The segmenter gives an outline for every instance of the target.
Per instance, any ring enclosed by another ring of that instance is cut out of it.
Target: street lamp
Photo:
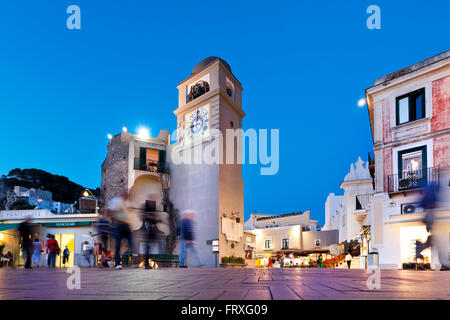
[[[88,197],[90,196],[94,198],[96,201],[97,199],[93,193],[88,189],[85,189],[84,193],[83,191],[83,195],[84,197]]]

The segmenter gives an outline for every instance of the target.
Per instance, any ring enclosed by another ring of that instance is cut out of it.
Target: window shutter
[[[164,150],[159,150],[159,160],[158,167],[159,167],[161,171],[162,170],[165,168],[166,158],[166,151]]]
[[[140,170],[146,170],[146,148],[141,147],[140,150],[140,159],[139,166]]]

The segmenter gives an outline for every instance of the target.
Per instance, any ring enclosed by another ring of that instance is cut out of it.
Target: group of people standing
[[[132,226],[137,220],[143,224],[143,230],[145,231],[144,264],[144,269],[152,269],[150,262],[150,254],[157,252],[158,243],[168,231],[168,227],[164,217],[155,211],[151,206],[147,206],[148,202],[144,208],[137,208],[131,200],[128,191],[123,191],[121,195],[112,199],[108,204],[108,209],[104,212],[103,216],[97,223],[97,235],[101,240],[101,265],[108,266],[103,263],[105,259],[110,260],[110,253],[108,246],[110,237],[114,237],[115,241],[114,250],[114,262],[116,270],[122,268],[120,251],[122,240],[126,240],[128,247],[128,252],[131,254],[133,250]],[[181,240],[180,267],[187,267],[186,260],[187,251],[190,251],[193,256],[196,265],[200,266],[201,262],[198,255],[195,244],[195,220],[196,212],[192,210],[186,210],[183,213],[178,232]]]
[[[19,241],[22,251],[22,256],[25,268],[30,269],[34,267],[39,267],[41,259],[41,255],[45,249],[47,256],[47,263],[48,267],[53,268],[55,267],[57,255],[59,255],[61,250],[57,241],[54,235],[48,235],[49,238],[44,247],[41,241],[36,236],[33,241],[32,232],[30,226],[32,219],[28,217],[18,226],[18,235]],[[69,261],[70,252],[67,245],[63,252],[63,264]]]

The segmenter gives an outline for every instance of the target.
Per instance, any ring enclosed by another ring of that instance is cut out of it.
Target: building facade
[[[343,196],[338,196],[333,193],[330,193],[327,198],[326,202],[325,203],[325,224],[322,229],[322,230],[326,231],[327,230],[334,230],[338,229],[339,217],[338,219],[339,213],[339,211],[342,207]]]
[[[338,243],[338,230],[318,231],[316,226],[317,220],[310,219],[310,211],[308,210],[303,213],[301,212],[279,215],[271,215],[252,213],[249,218],[245,223],[245,231],[250,232],[255,235],[255,258],[265,258],[282,253],[289,254],[289,253],[301,255],[306,255],[311,252],[318,251],[316,252],[326,251],[330,245]]]
[[[435,211],[435,221],[432,232],[435,243],[433,251],[427,248],[422,254],[426,263],[430,263],[432,268],[438,268],[440,264],[449,264],[450,245],[448,240],[450,232],[450,188],[449,184],[450,172],[450,50],[375,80],[374,86],[365,90],[374,145],[375,163],[375,191],[371,204],[371,213],[370,217],[372,250],[378,253],[380,268],[399,268],[414,261],[415,248],[414,244],[416,240],[424,241],[429,234],[423,223],[424,213],[418,202],[423,196],[423,191],[432,183],[436,183],[438,195],[441,200],[439,206]]]
[[[205,266],[211,267],[215,266],[215,256],[209,244],[210,240],[219,240],[219,258],[226,256],[244,257],[245,253],[244,242],[244,203],[242,174],[240,148],[240,139],[236,139],[236,145],[232,148],[226,144],[231,142],[226,138],[226,130],[242,130],[242,120],[245,114],[242,108],[242,86],[225,61],[216,57],[209,57],[197,64],[190,75],[178,85],[179,101],[178,107],[174,112],[177,117],[177,141],[170,146],[169,160],[171,173],[170,198],[176,208],[181,211],[191,209],[199,212],[196,219],[198,229],[197,242],[200,259]],[[234,156],[232,163],[226,161],[227,156]],[[235,154],[227,154],[228,151]]]
[[[22,266],[24,264],[17,234],[17,229],[20,223],[28,217],[32,218],[31,224],[32,238],[40,240],[45,249],[45,243],[48,239],[47,234],[53,234],[58,242],[62,251],[67,246],[71,253],[68,263],[64,266],[69,267],[74,265],[83,266],[94,265],[94,259],[93,255],[86,256],[83,251],[86,240],[92,248],[96,241],[94,224],[100,216],[96,213],[86,214],[56,214],[47,209],[35,210],[4,210],[0,211],[0,243],[4,245],[3,254],[6,254],[9,250],[13,256],[13,266]],[[45,252],[41,254],[39,266],[47,266],[46,256]],[[62,261],[62,253],[57,257],[56,264],[57,267],[63,266]]]
[[[168,188],[168,200],[175,211],[194,210],[199,213],[196,218],[197,230],[197,249],[203,265],[209,267],[215,267],[216,254],[212,251],[211,240],[219,240],[219,260],[225,256],[245,257],[243,184],[240,151],[241,142],[238,134],[232,144],[226,138],[226,130],[238,131],[242,128],[242,119],[245,115],[242,109],[242,87],[226,62],[218,57],[209,57],[197,64],[190,75],[178,85],[179,101],[178,107],[174,112],[177,118],[176,142],[170,144],[170,138],[167,131],[161,131],[158,137],[145,138],[125,132],[115,136],[110,141],[106,158],[102,165],[101,202],[105,208],[109,200],[119,195],[124,190],[128,190],[136,205],[143,207],[150,197],[155,200],[155,211],[167,212],[167,205],[162,197],[163,189]],[[226,161],[227,157],[234,157],[234,161]],[[179,253],[179,248],[175,248],[175,253]],[[137,223],[135,230],[139,228]]]

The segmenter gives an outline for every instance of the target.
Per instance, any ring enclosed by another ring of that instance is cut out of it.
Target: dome
[[[211,65],[218,61],[222,62],[227,70],[231,73],[231,69],[228,63],[224,60],[218,57],[212,56],[203,60],[195,66],[193,70],[192,71],[192,75],[199,73],[206,68]]]

